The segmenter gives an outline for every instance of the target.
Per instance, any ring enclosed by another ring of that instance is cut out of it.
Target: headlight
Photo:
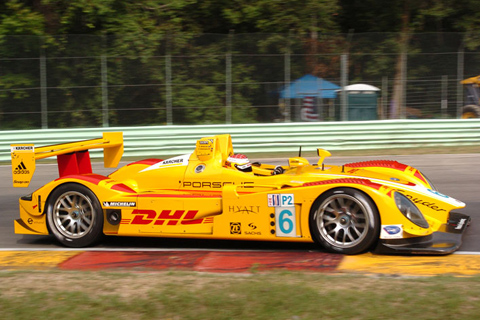
[[[412,222],[418,226],[424,228],[428,228],[429,226],[428,222],[425,219],[420,211],[411,200],[410,200],[402,194],[398,192],[395,192],[394,195],[395,202],[398,208],[403,215]]]

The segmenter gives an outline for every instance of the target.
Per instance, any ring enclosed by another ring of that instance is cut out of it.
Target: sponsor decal
[[[111,202],[104,201],[103,204],[104,207],[136,207],[136,202],[121,202],[109,201]]]
[[[271,207],[293,207],[294,205],[294,194],[268,194],[268,206]]]
[[[43,225],[45,224],[44,221],[35,221],[31,218],[28,218],[27,223],[31,225],[33,224],[38,225]]]
[[[257,227],[254,223],[250,223],[248,224],[249,230],[245,231],[244,233],[247,235],[261,235],[261,232],[259,231],[257,231]]]
[[[261,206],[229,206],[229,212],[234,213],[251,214],[249,213],[257,214],[259,213],[260,207]]]
[[[439,192],[431,189],[426,189],[430,192],[438,196],[445,198],[450,198],[450,197]]]
[[[172,226],[180,224],[183,225],[200,224],[204,222],[214,222],[210,219],[206,218],[198,219],[194,219],[199,210],[162,210],[159,214],[154,210],[133,210],[131,215],[135,215],[133,219],[122,219],[121,224],[140,225],[155,225]]]
[[[241,234],[241,223],[239,222],[230,222],[230,234]]]
[[[161,161],[144,169],[139,172],[143,172],[157,169],[174,167],[181,166],[187,166],[191,154],[186,154]]]
[[[205,169],[205,165],[203,164],[198,165],[195,169],[195,173],[200,173],[204,171]]]
[[[241,182],[240,184],[236,184],[235,182],[230,182],[222,181],[224,182],[216,181],[184,181],[182,185],[185,188],[210,188],[214,189],[217,188],[221,188],[226,185],[239,185],[244,187],[245,188],[253,188],[254,186],[253,187],[254,182],[252,181]]]
[[[164,165],[175,164],[183,164],[183,160],[181,159],[172,159],[170,160],[165,160],[160,163]]]
[[[420,204],[438,212],[447,210],[440,208],[439,207],[435,202],[424,201],[423,199],[417,198],[407,194],[404,194],[406,197],[416,204]]]
[[[13,173],[16,174],[30,174],[30,172],[22,161],[15,169]]]
[[[197,156],[210,156],[213,151],[214,143],[214,139],[201,139],[203,140],[198,140],[197,143],[196,150]]]
[[[460,219],[460,220],[455,228],[455,230],[459,230],[462,229],[463,225],[465,224],[466,220],[467,219],[464,218]]]
[[[401,228],[397,226],[385,226],[384,229],[389,235],[399,234],[397,233],[401,232]]]
[[[380,238],[383,239],[398,239],[403,238],[403,228],[401,224],[397,225],[382,225]]]
[[[29,152],[33,152],[34,150],[34,146],[12,146],[11,148],[11,152],[20,152],[24,151]]]

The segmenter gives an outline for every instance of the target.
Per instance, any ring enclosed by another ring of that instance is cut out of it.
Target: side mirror
[[[325,149],[317,148],[317,155],[320,157],[317,163],[318,167],[319,165],[320,167],[325,159],[326,158],[331,156],[331,153]]]
[[[293,168],[294,167],[301,167],[309,164],[308,160],[302,157],[294,157],[288,159],[289,167]]]

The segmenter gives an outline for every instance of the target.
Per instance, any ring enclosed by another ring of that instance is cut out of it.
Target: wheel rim
[[[345,194],[339,194],[337,195],[332,195],[323,202],[315,213],[315,219],[319,232],[323,239],[333,246],[344,248],[350,248],[356,246],[364,240],[367,234],[370,221],[369,215],[367,209],[363,203],[356,198]]]
[[[81,238],[93,228],[95,216],[93,206],[89,198],[78,192],[70,191],[61,195],[54,204],[53,211],[53,219],[56,229],[63,235],[70,238]]]

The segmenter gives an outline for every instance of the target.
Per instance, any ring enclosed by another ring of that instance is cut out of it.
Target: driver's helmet
[[[252,172],[252,168],[251,164],[246,156],[242,154],[233,154],[228,157],[226,161],[226,166],[238,169],[239,171],[246,172]]]

